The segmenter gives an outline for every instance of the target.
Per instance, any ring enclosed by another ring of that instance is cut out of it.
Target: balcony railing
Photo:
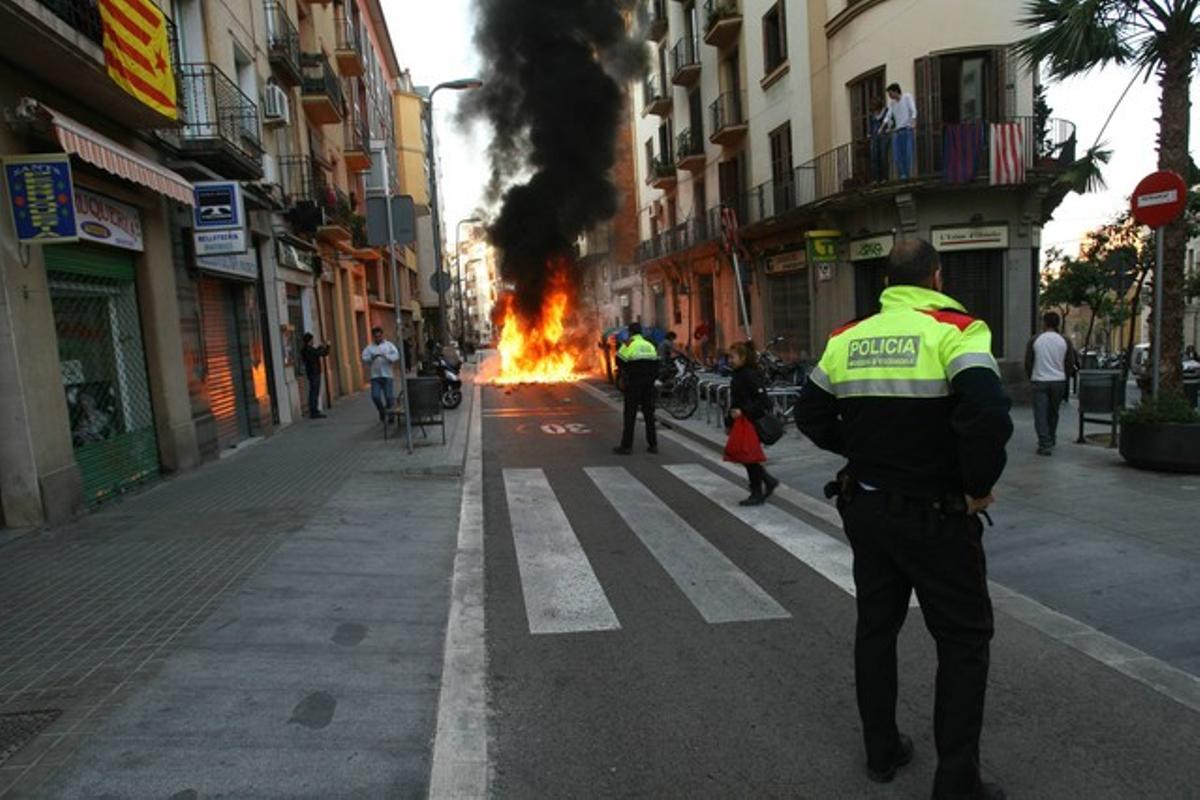
[[[672,82],[678,85],[688,86],[694,84],[701,71],[701,64],[699,50],[699,39],[695,37],[683,37],[672,47]]]
[[[41,4],[85,37],[98,45],[103,46],[103,30],[98,3],[93,0],[39,0]]]
[[[673,186],[677,182],[676,166],[669,153],[662,156],[656,157],[650,166],[648,182],[652,187],[663,189]]]
[[[942,147],[936,149],[931,145],[938,135],[918,130],[914,143],[914,156],[907,178],[901,175],[894,151],[901,141],[895,134],[847,143],[795,168],[785,179],[768,181],[750,190],[746,196],[744,225],[751,225],[778,217],[796,209],[836,198],[842,194],[858,190],[886,189],[889,185],[911,181],[967,184],[988,175],[992,128],[986,121],[941,126]],[[1065,120],[1016,117],[1005,121],[1017,125],[1022,134],[1022,161],[1028,175],[1059,171],[1073,163],[1076,157],[1075,125]]]
[[[649,5],[649,19],[648,34],[650,40],[656,42],[661,41],[666,34],[669,27],[666,4],[666,0],[650,0]]]
[[[705,7],[705,29],[704,38],[706,43],[719,48],[727,46],[735,40],[740,32],[742,21],[742,14],[737,0],[706,0]]]
[[[301,59],[303,77],[302,82],[302,102],[313,121],[322,124],[334,124],[339,122],[345,117],[345,102],[340,81],[329,63],[328,59],[323,53],[303,53]]]
[[[299,85],[302,78],[300,39],[298,29],[288,15],[285,6],[276,0],[266,0],[265,4],[267,37],[270,62],[289,86]]]
[[[356,112],[349,113],[343,123],[343,156],[347,169],[353,172],[364,172],[371,170],[372,162],[369,146],[370,139],[365,115],[361,115]]]
[[[653,114],[662,116],[668,114],[672,106],[672,100],[671,93],[662,77],[653,72],[645,77],[643,86],[645,103],[643,114]]]
[[[317,203],[317,194],[314,176],[318,172],[309,156],[296,156],[284,156],[279,159],[279,179],[285,207],[292,208],[303,203]]]
[[[262,173],[262,160],[263,147],[257,106],[232,80],[212,63],[181,64],[178,71],[181,88],[179,104],[181,112],[180,146],[200,159],[207,160],[228,177],[260,177]]]
[[[694,171],[701,169],[705,166],[706,156],[702,130],[685,129],[677,135],[675,148],[676,164],[679,168]]]
[[[745,134],[746,128],[746,122],[742,109],[741,92],[727,92],[720,95],[709,107],[709,118],[710,140],[717,144],[727,145],[731,144]]]
[[[348,5],[338,5],[335,14],[335,54],[340,72],[347,76],[361,76],[365,70],[362,56],[363,52],[363,43],[362,30],[357,15],[347,11]]]
[[[719,237],[719,223],[721,208],[716,207],[701,215],[687,220],[640,243],[635,252],[635,258],[638,263],[656,259],[687,250],[712,241]]]

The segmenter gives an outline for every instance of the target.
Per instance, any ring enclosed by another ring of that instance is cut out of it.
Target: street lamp
[[[443,272],[443,260],[438,192],[437,161],[435,151],[433,112],[433,100],[437,92],[443,89],[458,91],[479,89],[485,84],[477,78],[465,78],[438,84],[430,93],[425,107],[426,135],[429,151],[432,225],[434,233],[435,272],[439,274]],[[446,285],[440,278],[437,285],[439,300],[439,325],[442,345],[448,344],[449,337],[445,297]]]
[[[457,270],[457,279],[456,286],[459,310],[459,338],[465,340],[466,323],[463,284],[463,272],[461,244],[461,229],[463,225],[468,224],[477,225],[482,223],[482,219],[471,217],[459,221],[456,225],[456,242],[455,259]]]

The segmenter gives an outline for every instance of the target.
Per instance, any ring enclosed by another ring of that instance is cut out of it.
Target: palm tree
[[[1044,65],[1050,78],[1060,80],[1111,64],[1133,66],[1143,78],[1157,77],[1160,86],[1159,151],[1158,167],[1186,177],[1191,175],[1189,153],[1190,83],[1195,59],[1200,51],[1200,0],[1028,0],[1022,24],[1035,32],[1018,44],[1018,52],[1033,67]],[[1163,277],[1164,303],[1161,312],[1163,341],[1153,343],[1162,354],[1162,385],[1166,391],[1180,392],[1182,383],[1181,356],[1185,294],[1184,264],[1187,238],[1186,224],[1180,220],[1166,228]]]

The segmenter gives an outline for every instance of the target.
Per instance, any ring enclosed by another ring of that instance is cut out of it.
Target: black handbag
[[[785,424],[774,412],[767,412],[753,422],[760,441],[765,446],[771,446],[781,439],[785,431]]]

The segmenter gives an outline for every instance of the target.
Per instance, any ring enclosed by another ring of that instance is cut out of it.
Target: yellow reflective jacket
[[[655,346],[641,335],[637,334],[631,337],[628,342],[619,349],[617,354],[622,370],[630,383],[646,387],[656,379],[661,363],[658,358],[657,350]]]
[[[795,412],[799,428],[819,446],[848,456],[852,475],[861,482],[911,496],[938,496],[947,492],[965,492],[977,497],[987,496],[1005,466],[1004,446],[1011,434],[1010,404],[1001,384],[998,366],[993,356],[991,332],[984,321],[971,317],[959,303],[939,292],[915,286],[895,286],[883,291],[881,312],[833,331],[820,363],[810,375]]]

